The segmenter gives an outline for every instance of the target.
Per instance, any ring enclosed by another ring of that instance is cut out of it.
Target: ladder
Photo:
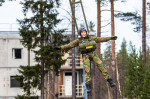
[[[86,25],[87,31],[88,34],[89,32],[89,30],[86,18],[83,6],[82,1],[83,0],[80,0],[74,3],[75,4],[79,4],[80,3],[83,14],[84,20]],[[78,32],[78,27],[75,15],[75,10],[74,12],[73,8],[72,4],[73,6],[72,0],[69,0],[72,13],[74,22],[75,22],[75,24],[77,32]]]

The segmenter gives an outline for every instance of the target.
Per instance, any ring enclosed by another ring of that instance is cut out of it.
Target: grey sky
[[[23,17],[21,5],[18,2],[22,0],[16,0],[16,1],[9,2],[11,1],[6,1],[0,9],[1,14],[0,15],[0,31],[4,31],[17,30],[18,27],[16,19],[22,19]],[[118,19],[115,19],[115,32],[118,37],[118,39],[116,42],[116,48],[120,47],[122,40],[124,37],[128,42],[131,41],[139,49],[142,43],[141,42],[141,32],[139,33],[134,33],[133,30],[134,26],[131,25],[130,22],[122,22]],[[142,0],[127,0],[129,1],[125,3],[115,2],[115,10],[120,11],[135,11],[137,10],[142,13],[141,11],[142,5]],[[96,25],[97,17],[97,13],[96,11],[97,9],[95,0],[82,0],[86,16],[88,21],[93,21]],[[60,13],[59,17],[61,18],[65,18],[65,20],[58,26],[64,28],[71,28],[71,25],[69,25],[69,22],[67,18],[71,18],[70,17],[67,12],[68,10],[70,13],[70,9],[69,0],[63,0],[61,8],[59,9]],[[110,22],[110,12],[108,11],[103,11],[102,14],[102,20],[106,20],[102,22],[102,26],[103,26]],[[111,36],[111,29],[110,24],[109,26],[102,28],[102,36]],[[77,18],[78,25],[81,23],[83,23],[83,17],[80,8],[77,8],[76,15],[78,19]],[[102,10],[106,10],[105,9],[109,10],[110,8],[110,6],[106,6],[108,7],[103,7]],[[95,31],[96,29],[97,25],[96,27],[95,25]],[[147,36],[148,34],[150,32],[147,32]],[[102,45],[105,46],[105,43]],[[147,41],[148,42],[149,42],[148,38]],[[148,21],[147,24],[149,24]],[[68,24],[63,24],[66,23]]]

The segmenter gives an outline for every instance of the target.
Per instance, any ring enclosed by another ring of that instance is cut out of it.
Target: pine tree
[[[131,51],[128,58],[128,67],[127,71],[126,86],[125,95],[130,99],[137,98],[137,99],[141,97],[143,87],[144,81],[144,74],[145,70],[144,65],[142,61],[142,56],[141,51],[139,51],[139,55],[136,51],[135,46],[134,46],[130,44]]]
[[[150,91],[150,75],[149,77],[150,73],[150,60],[149,62],[150,58],[150,47],[148,47],[146,51],[146,61],[147,59],[146,64],[145,68],[146,68],[144,75],[144,78],[143,91],[141,96],[143,97],[140,99],[149,99],[150,97],[150,93],[149,95]]]
[[[149,60],[147,61],[146,62],[146,68],[149,67],[150,61],[149,62],[150,58],[150,47],[148,46],[147,45],[146,56],[146,60]]]
[[[107,69],[110,69],[111,67],[110,68],[111,64],[111,56],[112,58],[111,49],[112,51],[111,46],[111,42],[107,42],[106,45],[107,46],[105,50],[104,49],[103,62],[104,64]]]
[[[44,99],[44,75],[49,71],[54,71],[57,75],[61,65],[65,63],[65,60],[62,59],[63,54],[59,51],[54,49],[56,48],[55,47],[65,43],[69,41],[68,40],[64,41],[62,40],[67,37],[61,34],[64,32],[64,29],[57,29],[57,25],[59,24],[61,20],[57,18],[58,14],[59,14],[56,9],[60,6],[59,0],[39,0],[41,1],[33,0],[23,0],[25,1],[21,3],[23,6],[24,19],[18,21],[20,25],[20,29],[19,30],[22,37],[22,39],[21,41],[24,46],[27,47],[28,50],[33,50],[35,54],[35,59],[37,63],[35,66],[21,66],[19,70],[19,71],[22,75],[23,83],[23,88],[25,92],[25,95],[30,96],[31,94],[30,89],[35,87],[41,90],[41,99]],[[29,17],[27,12],[31,12],[33,16]],[[28,73],[29,71],[27,70],[33,71],[29,74],[37,74],[35,75],[29,75]],[[26,82],[30,82],[29,85],[26,85]],[[37,80],[33,80],[34,79],[35,79]]]
[[[126,76],[128,63],[128,58],[127,47],[126,49],[127,46],[126,41],[124,38],[123,41],[121,45],[121,48],[117,54],[117,64],[119,72],[119,77],[121,89],[121,90],[124,94],[125,86],[124,88],[126,81],[125,83],[125,79],[127,75]]]
[[[150,64],[145,71],[144,76],[144,82],[142,92],[141,99],[149,99],[150,97],[150,93],[149,95],[150,91],[150,75],[149,77],[150,73]]]
[[[140,14],[136,11],[134,12],[122,12],[115,15],[116,18],[120,18],[121,21],[131,21],[131,24],[135,25],[134,29],[132,30],[135,32],[140,32],[142,27],[142,18]]]
[[[109,74],[113,73],[112,72],[112,64],[111,66],[112,57],[111,50],[112,50],[111,46],[111,42],[107,42],[106,45],[106,49],[104,50],[103,59],[103,63]],[[107,83],[105,82],[103,83],[102,84],[102,95],[103,99],[108,99],[112,96],[110,96],[110,90],[108,86],[108,90],[106,86],[107,86]],[[108,92],[108,93],[107,94],[107,92]]]
[[[126,21],[133,21],[131,22],[133,25],[137,25],[136,26],[134,29],[135,32],[140,32],[142,28],[142,54],[143,58],[142,56],[143,63],[146,63],[146,28],[148,25],[146,23],[146,0],[142,0],[142,9],[141,7],[142,11],[142,16],[140,15],[138,11],[132,12],[127,12],[123,13],[125,12],[119,13],[115,16],[118,17],[122,18],[121,19],[121,20]]]
[[[138,64],[137,60],[138,56],[136,53],[136,52],[135,48],[131,45],[129,46],[131,46],[131,50],[132,50],[130,54],[129,55],[128,62],[129,60],[128,67],[127,75],[126,82],[126,94],[129,99],[134,98],[136,97],[136,93],[135,93],[137,89],[137,86],[136,82],[137,84],[136,80],[138,79],[134,78],[137,76],[136,73],[135,74]]]

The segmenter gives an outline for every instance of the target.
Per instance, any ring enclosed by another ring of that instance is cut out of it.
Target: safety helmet
[[[83,27],[81,29],[80,27],[78,34],[79,32],[80,37],[81,36],[81,32],[84,31],[86,31],[87,34],[87,30]]]

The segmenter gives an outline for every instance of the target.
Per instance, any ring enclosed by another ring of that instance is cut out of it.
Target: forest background
[[[149,64],[150,57],[149,32],[149,21],[147,21],[146,25],[147,29],[146,34],[147,32],[146,53],[146,63],[142,63],[142,35],[141,31],[142,27],[141,25],[142,20],[135,20],[137,19],[135,18],[140,19],[142,18],[142,1],[132,0],[126,0],[118,1],[120,0],[116,1],[115,1],[114,5],[116,17],[115,20],[115,35],[119,37],[118,38],[116,42],[116,55],[119,77],[120,89],[119,97],[123,98],[123,97],[142,99],[149,99],[150,97],[149,92],[150,94],[150,84],[149,86],[150,80],[149,81],[150,77],[149,78],[150,72],[150,62]],[[14,1],[10,2],[6,1],[0,9],[1,14],[0,17],[0,21],[2,22],[1,26],[4,23],[15,24],[16,24],[16,18],[18,19],[22,19],[23,15],[21,11],[21,5],[19,5],[19,1]],[[57,28],[62,29],[67,28],[69,32],[70,30],[71,32],[71,12],[69,7],[69,3],[68,1],[66,2],[61,2],[62,4],[60,8],[58,8],[58,12],[59,12],[58,18],[63,19]],[[102,37],[105,36],[111,36],[110,15],[110,6],[109,1],[105,2],[106,1],[103,1],[102,6],[102,19],[101,23],[102,23],[101,27],[102,31]],[[95,24],[95,28],[94,26],[93,29],[96,33],[96,27],[97,27],[96,23],[97,14],[96,16],[97,11],[96,6],[96,1],[91,1],[87,2],[87,0],[83,0],[84,7],[88,23],[91,21]],[[102,57],[104,64],[107,68],[109,71],[111,67],[111,43],[109,42],[102,45],[101,45],[103,50],[102,51]],[[78,24],[85,24],[82,19],[82,13],[78,6],[76,8],[76,15]],[[146,20],[149,20],[150,3],[149,4],[148,0],[146,4],[147,6]],[[107,98],[107,90],[103,90],[102,95]],[[126,16],[122,13],[126,13],[127,12],[133,12]],[[12,7],[15,6],[15,9],[9,9],[10,7],[14,8]],[[28,17],[32,16],[32,14],[29,14]],[[6,13],[7,10],[11,12]],[[4,26],[5,29],[8,26]],[[66,24],[64,25],[64,23],[68,23]],[[62,23],[63,25],[64,27],[62,27]],[[11,26],[11,30],[13,29]],[[122,19],[122,21],[119,20]],[[3,26],[0,27],[2,27],[3,30]],[[17,10],[16,8],[17,5]],[[17,13],[18,10],[18,15]],[[17,29],[17,24],[16,27]]]

